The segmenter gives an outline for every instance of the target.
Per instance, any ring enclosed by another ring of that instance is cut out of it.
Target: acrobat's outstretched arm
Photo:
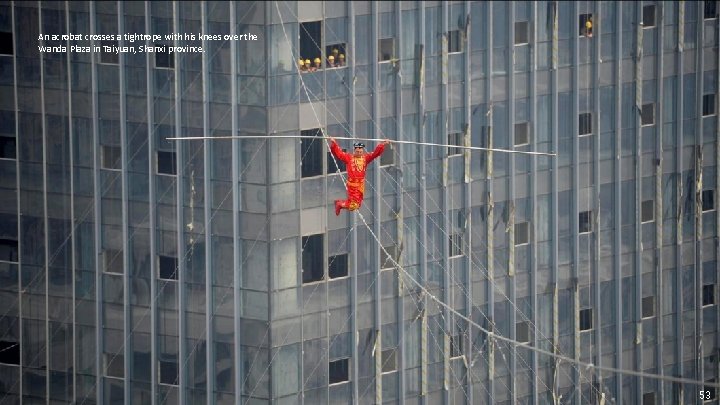
[[[330,148],[333,155],[338,159],[344,162],[344,163],[348,163],[351,159],[351,155],[347,153],[342,151],[337,143],[334,138],[330,137]]]

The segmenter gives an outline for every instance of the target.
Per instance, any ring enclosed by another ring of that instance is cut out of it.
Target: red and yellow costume
[[[331,151],[336,158],[346,164],[348,176],[347,183],[347,200],[336,200],[336,213],[339,213],[339,209],[343,208],[352,211],[356,210],[361,206],[364,194],[366,169],[367,165],[382,154],[385,148],[384,144],[378,144],[372,153],[366,153],[359,157],[353,155],[342,151],[337,142],[331,141]]]

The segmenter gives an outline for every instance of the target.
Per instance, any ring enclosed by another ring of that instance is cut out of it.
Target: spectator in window
[[[334,68],[335,66],[335,59],[333,55],[331,55],[328,57],[328,61],[327,64],[329,68]]]
[[[316,57],[314,61],[314,66],[315,70],[317,70],[321,69],[321,59],[318,57]]]
[[[299,67],[300,71],[304,72],[307,71],[307,68],[305,64],[303,58],[299,59]]]
[[[593,27],[592,20],[590,17],[585,23],[585,29],[586,37],[592,38],[592,28]]]
[[[332,51],[332,55],[336,61],[337,59],[338,61],[339,52],[340,51],[336,48],[335,47]]]
[[[345,56],[344,54],[340,54],[338,59],[338,63],[337,66],[341,66],[339,67],[345,66]]]
[[[306,67],[306,70],[311,72],[315,70],[311,64],[311,63],[310,59],[305,59],[305,63],[304,63]]]

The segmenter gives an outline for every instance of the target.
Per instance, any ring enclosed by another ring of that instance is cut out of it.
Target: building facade
[[[719,243],[718,7],[715,1],[446,2],[1,2],[0,16],[0,404],[261,404],[397,403],[402,404],[693,403],[718,401],[715,387],[720,376]],[[333,200],[345,197],[343,168],[330,154],[322,134],[493,148],[512,152],[396,144],[369,168],[363,206],[357,213],[334,216]],[[167,138],[245,136],[249,139],[171,140]],[[513,152],[554,152],[554,158]],[[598,368],[634,370],[642,376]]]

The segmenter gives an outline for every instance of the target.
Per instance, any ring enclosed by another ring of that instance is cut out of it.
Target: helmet
[[[334,48],[332,52],[335,56],[336,55],[339,53],[339,50],[336,48]]]
[[[318,57],[317,56],[314,60],[314,61],[316,64],[321,63],[321,59]]]
[[[340,54],[339,57],[341,59],[345,59],[345,58],[344,54]]]
[[[334,56],[332,55],[331,54],[328,58],[329,61],[334,61]]]
[[[360,142],[357,142],[353,144],[354,148],[365,148],[365,145],[364,144]]]
[[[585,24],[586,28],[592,28],[592,22],[589,20],[587,20]]]
[[[310,59],[306,59],[305,62],[306,65],[310,65],[311,61],[310,63]]]
[[[299,61],[299,65],[302,65],[300,66],[304,65],[304,63],[303,59],[300,59]]]

